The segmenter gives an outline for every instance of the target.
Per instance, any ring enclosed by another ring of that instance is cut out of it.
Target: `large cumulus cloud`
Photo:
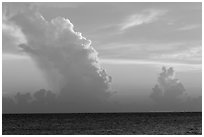
[[[17,103],[22,102],[18,100],[21,100],[25,102],[20,104],[36,104],[34,105],[30,105],[34,107],[37,103],[33,102],[45,100],[49,104],[50,95],[54,94],[53,96],[53,100],[60,104],[64,110],[65,107],[69,110],[95,107],[104,103],[111,94],[110,88],[111,77],[106,72],[104,68],[100,65],[97,52],[91,45],[91,41],[82,36],[82,33],[74,31],[74,26],[69,20],[62,17],[58,17],[49,21],[45,20],[41,14],[36,9],[29,5],[19,8],[21,10],[12,11],[13,6],[8,4],[4,4],[3,33],[3,48],[7,53],[18,54],[24,54],[33,60],[46,78],[48,83],[54,92],[38,91],[34,95],[26,94],[27,95],[20,94],[16,95],[15,99]],[[18,109],[20,112],[29,111],[26,109],[31,107],[23,107],[25,105],[17,105],[23,109]],[[3,106],[5,109],[5,104],[3,101]],[[5,98],[4,101],[9,102]],[[67,104],[67,107],[62,106]]]

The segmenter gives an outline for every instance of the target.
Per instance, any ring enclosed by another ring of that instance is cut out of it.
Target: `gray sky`
[[[176,74],[175,78],[179,79],[185,89],[185,93],[191,98],[196,98],[200,96],[202,91],[201,77],[202,71],[201,65],[202,65],[202,7],[201,3],[33,3],[32,6],[48,21],[60,16],[69,19],[74,26],[74,31],[81,32],[83,36],[92,41],[92,45],[96,50],[102,65],[106,70],[108,75],[112,76],[111,90],[118,92],[109,98],[124,105],[129,105],[129,109],[121,111],[151,111],[154,106],[150,106],[155,102],[150,96],[152,89],[157,83],[157,79],[161,70],[162,66],[173,67]],[[12,45],[10,36],[3,38],[3,95],[8,96],[13,93],[20,92],[24,93],[28,92],[33,93],[38,90],[43,88],[53,90],[49,83],[42,72],[33,60],[29,57],[24,55],[18,54],[19,49]],[[17,11],[22,8],[25,4],[11,4],[12,10]],[[18,34],[16,39],[23,41],[22,37]],[[13,31],[8,29],[3,25],[3,29],[11,32]],[[154,110],[162,110],[159,107]],[[184,109],[178,108],[182,111]]]

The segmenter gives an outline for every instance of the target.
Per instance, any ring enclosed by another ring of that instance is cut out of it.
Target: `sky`
[[[201,111],[202,79],[202,5],[201,3],[162,3],[158,2],[152,3],[141,3],[137,2],[131,3],[110,2],[98,3],[69,3],[3,3],[2,46],[2,63],[3,71],[2,75],[3,105],[3,112],[15,113],[26,112],[104,112],[123,111],[127,112],[150,111]],[[55,98],[50,98],[49,94],[57,97]],[[46,104],[44,110],[42,103]],[[7,99],[11,97],[14,101]],[[13,107],[16,102],[17,107]],[[55,101],[48,102],[50,99]]]

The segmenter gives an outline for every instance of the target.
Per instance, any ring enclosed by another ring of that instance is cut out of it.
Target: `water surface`
[[[72,135],[76,134],[81,135],[137,135],[141,134],[143,135],[164,134],[168,134],[172,135],[177,134],[202,134],[202,112],[181,112],[179,113],[175,112],[167,113],[80,113],[58,114],[3,114],[2,127],[2,134],[22,135],[23,134],[33,134],[37,135],[44,134],[62,134]]]

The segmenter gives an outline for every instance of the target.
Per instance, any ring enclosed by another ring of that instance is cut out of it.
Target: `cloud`
[[[160,99],[162,95],[162,98],[167,99],[177,99],[178,96],[183,94],[185,90],[182,84],[179,80],[175,78],[175,73],[172,67],[171,67],[167,69],[164,67],[163,67],[161,72],[158,78],[158,85],[157,83],[153,89],[153,91],[152,98],[159,99]],[[158,97],[160,98],[157,98]]]
[[[145,10],[140,13],[134,14],[128,17],[120,26],[121,27],[120,30],[123,31],[130,28],[144,24],[152,23],[153,22],[157,20],[158,20],[158,18],[162,16],[167,12],[166,10],[150,9],[149,10]]]
[[[107,64],[116,64],[114,65],[119,64],[121,64],[125,65],[125,64],[129,65],[133,64],[131,65],[138,64],[157,64],[161,65],[165,63],[164,62],[154,61],[148,60],[144,60],[134,59],[136,60],[130,59],[110,59],[104,58],[106,59],[101,59],[101,62]]]
[[[181,41],[179,42],[128,42],[130,43],[124,42],[114,42],[105,44],[101,44],[97,46],[98,51],[100,51],[101,58],[106,59],[116,59],[120,60],[125,59],[129,61],[129,60],[133,60],[133,62],[140,60],[143,60],[147,62],[149,59],[149,62],[158,62],[156,63],[157,65],[159,61],[165,64],[169,63],[172,64],[190,64],[194,65],[197,64],[197,65],[201,64],[202,58],[202,49],[202,43],[199,41],[191,41],[187,42],[185,41]]]
[[[183,31],[192,30],[200,27],[201,26],[197,24],[193,24],[191,25],[186,25],[177,29],[179,31]]]
[[[170,68],[162,67],[162,71],[159,75],[158,80],[158,84],[156,84],[152,90],[154,90],[153,91],[150,96],[155,102],[155,107],[161,111],[182,111],[180,110],[187,111],[193,111],[191,110],[197,111],[201,111],[202,108],[200,107],[202,103],[202,102],[200,99],[200,97],[196,98],[192,98],[188,96],[182,83],[176,78],[175,77],[175,72],[173,68],[171,66]]]
[[[95,49],[91,45],[91,41],[82,36],[81,32],[74,32],[74,25],[67,19],[60,17],[51,20],[50,22],[45,20],[41,14],[29,5],[24,7],[20,5],[20,10],[16,10],[17,12],[13,13],[12,5],[10,8],[9,3],[6,7],[6,13],[11,13],[5,15],[5,21],[3,24],[7,25],[7,24],[11,25],[12,31],[16,33],[17,29],[27,39],[23,41],[18,40],[22,38],[17,38],[12,35],[14,34],[9,32],[9,28],[2,32],[8,37],[9,37],[13,44],[14,48],[22,50],[17,54],[21,54],[22,52],[28,56],[31,57],[46,78],[48,83],[57,96],[59,101],[64,103],[59,103],[65,105],[68,104],[73,104],[73,106],[69,107],[63,111],[68,112],[73,108],[77,110],[89,108],[99,105],[103,104],[108,98],[111,94],[110,88],[111,78],[106,72],[104,68],[99,64],[98,54]],[[43,97],[45,96],[43,92],[38,92],[40,93],[33,96],[37,96],[39,101],[41,95]],[[26,111],[27,107],[23,107],[25,108],[21,111]],[[24,104],[29,104],[26,99]],[[3,47],[9,45],[7,44],[3,44]],[[30,95],[26,94],[25,99]],[[18,95],[23,98],[25,96]],[[8,39],[3,39],[4,42]]]
[[[28,113],[40,113],[45,112],[49,113],[50,112],[55,112],[53,111],[58,109],[58,106],[63,113],[62,109],[66,109],[64,105],[62,104],[58,104],[59,102],[57,98],[57,94],[54,93],[50,91],[44,90],[46,89],[42,89],[38,91],[37,90],[34,94],[26,93],[22,93],[18,92],[13,98],[5,97],[2,98],[3,108],[2,108],[4,113],[17,113],[21,112]],[[62,106],[61,108],[59,107]]]
[[[202,62],[202,47],[200,46],[196,46],[194,47],[186,47],[188,48],[181,50],[183,51],[175,51],[171,53],[161,53],[160,55],[156,55],[151,58],[156,59],[164,60],[162,59],[176,61],[185,62],[191,64],[201,64]]]
[[[152,60],[148,59],[150,60],[134,59],[122,59],[106,58],[102,58],[101,57],[100,62],[104,64],[115,65],[151,65],[153,67],[158,69],[159,68],[164,65],[167,66],[174,66],[177,70],[178,71],[195,71],[202,70],[202,65],[200,64],[193,64],[172,62],[162,61]]]
[[[12,23],[5,21],[7,20],[3,18],[2,25],[2,40],[3,38],[2,44],[3,46],[2,47],[3,53],[9,53],[20,54],[19,52],[20,48],[17,46],[22,43],[27,43],[26,37],[24,35],[19,27]]]

